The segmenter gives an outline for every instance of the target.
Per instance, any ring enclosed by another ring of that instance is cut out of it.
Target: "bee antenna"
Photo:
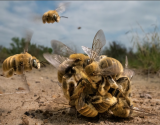
[[[41,62],[37,62],[44,65],[42,66],[47,66],[43,63]]]
[[[126,55],[125,62],[125,68],[128,68],[128,59]]]
[[[40,64],[42,62],[43,63],[47,63],[48,65],[48,62],[41,61]]]
[[[64,16],[59,17],[62,18],[67,18],[69,17]]]

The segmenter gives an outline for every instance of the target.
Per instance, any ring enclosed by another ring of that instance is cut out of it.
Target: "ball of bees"
[[[126,66],[124,69],[121,63],[117,60],[113,58],[105,56],[106,55],[99,56],[100,50],[105,44],[105,37],[103,31],[99,30],[94,37],[92,45],[92,49],[83,46],[82,48],[88,56],[86,56],[83,54],[79,54],[73,53],[69,47],[60,42],[55,41],[51,41],[53,46],[53,43],[59,44],[58,48],[62,49],[54,52],[59,52],[59,54],[44,54],[44,56],[53,66],[57,67],[58,73],[58,79],[61,84],[65,98],[69,100],[69,104],[75,107],[78,112],[84,116],[89,117],[94,117],[98,115],[98,113],[110,112],[114,115],[120,117],[128,117],[132,116],[133,110],[140,111],[140,108],[134,107],[131,98],[129,97],[131,89],[130,81],[134,75],[133,71],[127,68],[128,60],[126,62]],[[68,53],[64,55],[69,55],[69,57],[65,57],[58,55],[64,52]]]

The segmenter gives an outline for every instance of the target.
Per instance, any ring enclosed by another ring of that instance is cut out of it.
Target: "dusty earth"
[[[157,115],[149,116],[139,116],[131,118],[125,118],[127,119],[115,117],[107,113],[101,114],[94,118],[88,118],[78,115],[77,118],[74,113],[74,109],[69,108],[68,103],[63,96],[62,90],[61,89],[57,82],[56,70],[50,64],[46,67],[42,67],[39,71],[35,69],[30,72],[26,72],[27,81],[29,85],[30,91],[26,89],[28,89],[21,77],[22,76],[15,75],[11,78],[5,78],[1,76],[0,77],[0,125],[55,125],[60,124],[64,125],[73,124],[80,125],[84,124],[89,125],[101,125],[105,124],[110,125],[120,125],[127,124],[125,125],[140,124],[150,125],[154,124],[156,125],[160,124],[160,78],[156,75],[149,75],[149,77],[146,75],[141,75],[137,71],[132,81],[132,98],[134,103],[140,108],[144,108],[146,111],[155,113]],[[22,91],[29,92],[27,93],[22,93]],[[0,74],[2,70],[0,67]]]

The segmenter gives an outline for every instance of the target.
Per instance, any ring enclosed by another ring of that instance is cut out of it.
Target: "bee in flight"
[[[43,62],[40,62],[37,58],[28,53],[28,45],[30,42],[32,35],[33,34],[26,34],[30,36],[27,37],[28,40],[26,40],[24,52],[20,54],[16,54],[7,58],[3,61],[2,67],[3,75],[1,75],[8,78],[11,77],[15,74],[22,75],[22,77],[25,81],[25,85],[26,83],[28,87],[28,85],[26,80],[25,71],[31,71],[32,69],[33,68],[40,69],[40,63],[42,63],[44,66]],[[29,90],[29,87],[28,88]]]
[[[47,23],[45,22],[50,23],[59,22],[60,20],[60,18],[69,18],[64,16],[59,16],[59,13],[61,13],[65,11],[66,7],[68,7],[69,3],[69,2],[65,3],[61,3],[58,8],[54,10],[50,10],[48,11],[43,14],[42,19],[43,23]]]

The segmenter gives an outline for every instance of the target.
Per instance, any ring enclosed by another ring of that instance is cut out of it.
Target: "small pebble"
[[[35,114],[33,113],[30,114],[32,115],[30,116],[35,117]]]
[[[22,87],[19,87],[18,90],[26,90]]]

